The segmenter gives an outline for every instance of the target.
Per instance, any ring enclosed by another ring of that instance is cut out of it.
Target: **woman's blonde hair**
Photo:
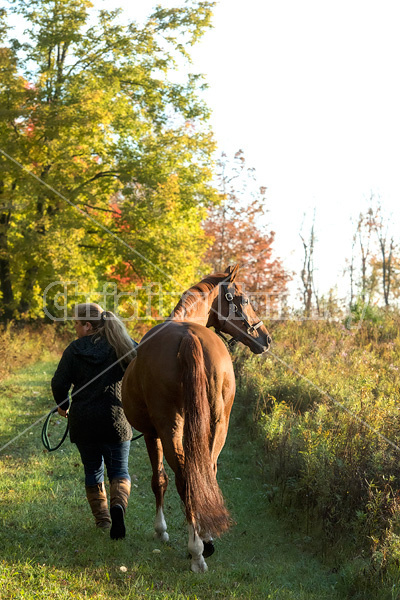
[[[92,325],[94,333],[99,336],[105,337],[109,343],[114,349],[119,360],[126,366],[136,355],[135,345],[121,320],[112,311],[104,311],[98,304],[92,303],[83,303],[75,306],[74,311],[74,320],[78,320],[84,323],[88,322]]]

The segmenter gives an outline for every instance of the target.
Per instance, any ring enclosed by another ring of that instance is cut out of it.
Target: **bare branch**
[[[79,192],[83,187],[96,180],[103,177],[113,177],[117,178],[118,177],[120,173],[117,171],[113,171],[109,170],[111,171],[106,171],[98,173],[88,180],[84,182],[71,191],[72,194],[75,194]]]

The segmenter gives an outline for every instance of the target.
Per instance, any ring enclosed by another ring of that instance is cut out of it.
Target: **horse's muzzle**
[[[272,340],[269,334],[266,337],[265,341],[264,339],[264,344],[260,345],[260,354],[268,351],[272,342]]]

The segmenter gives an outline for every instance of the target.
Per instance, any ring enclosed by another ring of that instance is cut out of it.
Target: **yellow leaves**
[[[165,183],[158,183],[157,188],[157,195],[160,201],[162,207],[165,212],[168,213],[168,218],[171,218],[171,214],[175,211],[178,205],[180,199],[180,195],[179,178],[177,174],[171,174]]]

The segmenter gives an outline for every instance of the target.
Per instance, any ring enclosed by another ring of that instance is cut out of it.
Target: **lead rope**
[[[41,436],[42,442],[45,447],[48,451],[48,452],[52,452],[58,449],[66,439],[69,429],[69,424],[67,420],[67,424],[66,429],[63,436],[61,440],[55,447],[51,447],[48,435],[48,428],[52,415],[57,411],[58,407],[56,406],[49,412],[47,416],[43,425]]]
[[[48,433],[48,429],[51,418],[56,411],[57,413],[57,405],[49,412],[46,418],[42,428],[41,437],[42,442],[47,451],[50,452],[56,451],[62,445],[66,438],[69,430],[69,424],[67,420],[67,425],[65,431],[61,440],[55,447],[51,447],[49,438]],[[144,436],[144,434],[142,433],[132,438],[132,442]]]

